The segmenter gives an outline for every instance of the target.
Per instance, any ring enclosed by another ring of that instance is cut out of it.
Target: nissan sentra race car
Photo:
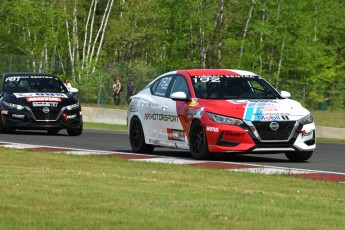
[[[158,77],[137,94],[131,97],[127,112],[128,133],[131,147],[134,152],[149,153],[153,151],[155,146],[168,147],[182,149],[189,149],[194,159],[208,159],[215,153],[284,153],[290,161],[305,161],[311,157],[316,146],[315,135],[315,127],[311,113],[298,102],[290,99],[290,93],[284,91],[280,93],[263,78],[254,73],[241,70],[219,69],[193,69],[169,72]]]
[[[81,135],[83,128],[81,108],[79,101],[72,95],[79,90],[72,88],[70,93],[57,76],[51,74],[35,73],[7,73],[0,76],[0,109],[1,113],[0,118],[0,133],[18,129],[33,130],[46,130],[50,134],[56,134],[62,129],[67,129],[68,134],[74,136]]]

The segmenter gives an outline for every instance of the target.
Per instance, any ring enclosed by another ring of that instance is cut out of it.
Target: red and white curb
[[[345,173],[329,172],[325,171],[309,170],[293,168],[269,166],[242,163],[218,161],[203,161],[173,157],[160,156],[144,154],[127,153],[123,152],[107,151],[92,150],[69,148],[54,147],[48,146],[25,144],[6,142],[0,142],[0,147],[20,149],[24,149],[41,152],[42,151],[57,153],[61,153],[77,155],[98,155],[114,157],[135,161],[158,163],[176,164],[217,169],[240,172],[247,172],[265,174],[282,174],[309,179],[342,183],[345,183]]]

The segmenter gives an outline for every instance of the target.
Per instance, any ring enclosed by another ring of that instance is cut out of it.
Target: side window
[[[255,93],[261,93],[265,91],[266,89],[265,87],[258,82],[254,81],[249,82],[251,83],[252,91]]]
[[[174,76],[165,76],[167,77],[163,77],[157,80],[158,81],[154,83],[152,88],[153,92],[154,95],[159,96],[165,96],[168,89],[169,85],[170,84],[173,77]]]
[[[183,76],[179,75],[177,75],[173,84],[170,94],[171,95],[172,93],[179,92],[181,91],[185,93],[187,97],[190,97],[190,91],[188,87],[187,81],[186,80]]]

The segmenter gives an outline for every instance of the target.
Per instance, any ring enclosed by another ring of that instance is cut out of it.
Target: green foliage
[[[58,73],[73,80],[81,89],[81,98],[88,102],[97,100],[99,91],[111,101],[109,92],[115,72],[125,80],[130,76],[134,76],[138,87],[142,87],[160,73],[171,70],[189,68],[239,68],[253,71],[261,75],[280,90],[292,91],[293,97],[299,100],[310,108],[317,109],[321,102],[326,102],[335,109],[345,109],[344,89],[345,85],[345,46],[344,41],[345,5],[343,1],[327,1],[323,0],[305,1],[296,0],[282,1],[248,1],[232,0],[228,1],[154,0],[137,0],[115,1],[111,13],[103,42],[95,41],[101,49],[100,53],[86,61],[83,59],[85,35],[96,37],[108,1],[100,1],[94,16],[93,29],[89,31],[91,24],[85,25],[92,1],[83,0],[61,1],[1,1],[0,16],[0,60],[5,60],[0,65],[0,71],[44,71]],[[73,37],[71,33],[74,22],[77,37]],[[16,58],[9,66],[10,57]],[[73,19],[76,11],[76,23]]]

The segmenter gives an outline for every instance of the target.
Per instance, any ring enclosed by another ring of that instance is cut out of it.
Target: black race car
[[[46,130],[50,134],[56,134],[62,129],[67,129],[68,134],[74,136],[82,135],[83,125],[81,107],[79,101],[72,95],[79,91],[73,87],[70,93],[65,86],[57,76],[51,74],[41,73],[6,73],[1,75],[0,84],[0,109],[1,113],[0,120],[0,133],[5,133],[9,131],[17,129],[28,130]]]

